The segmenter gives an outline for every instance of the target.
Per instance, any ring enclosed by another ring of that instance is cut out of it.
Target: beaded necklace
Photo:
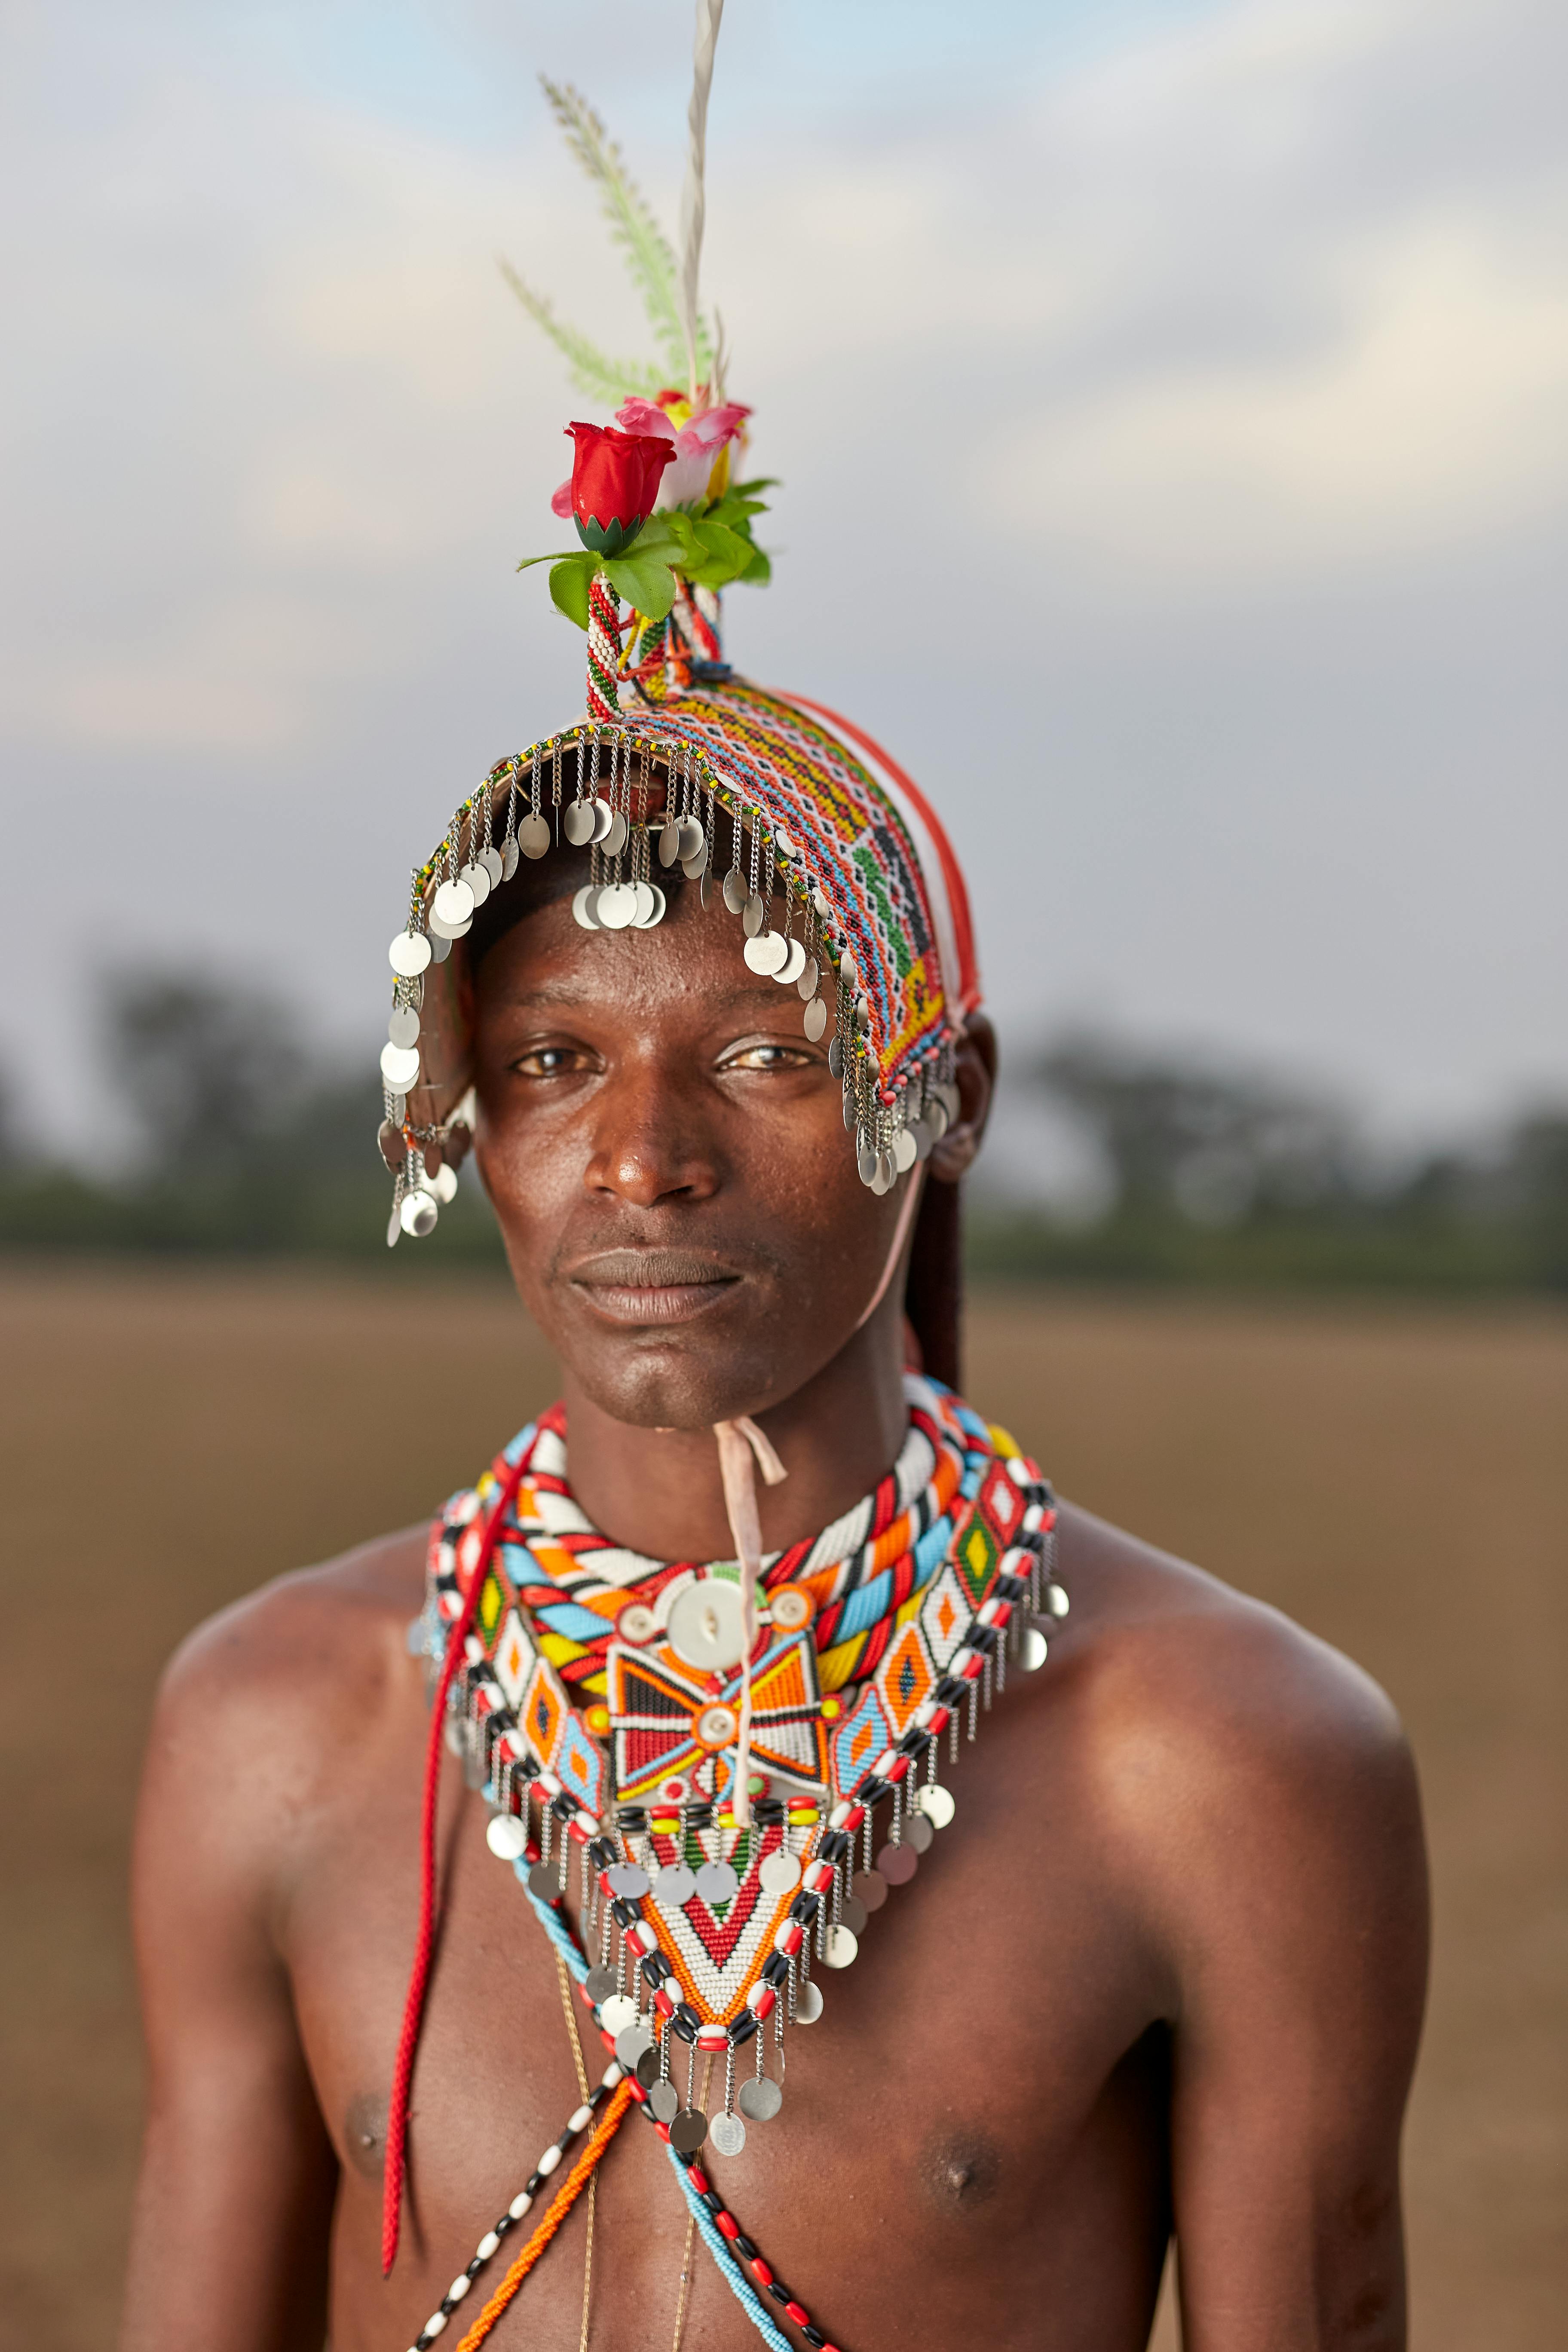
[[[705,2143],[728,2158],[742,2152],[748,2126],[779,2114],[785,2029],[824,2013],[811,1964],[851,1966],[872,1914],[910,1878],[955,1805],[937,1776],[942,1731],[954,1756],[963,1713],[972,1738],[1012,1655],[1027,1670],[1045,1662],[1045,1630],[1068,1605],[1053,1574],[1055,1501],[1037,1465],[939,1382],[906,1374],[909,1428],[898,1462],[871,1495],[819,1536],[763,1558],[757,1647],[742,1663],[738,1564],[657,1563],[607,1541],[579,1509],[567,1480],[564,1414],[557,1406],[507,1445],[476,1486],[451,1498],[431,1532],[425,1609],[409,1633],[433,1680],[432,1766],[426,1780],[425,1910],[389,2123],[385,2248],[395,2248],[407,2092],[433,1926],[435,1761],[442,1731],[491,1810],[487,1843],[514,1870],[616,2060],[429,2320],[414,2350],[425,2352],[605,2097],[615,2095],[549,2211],[458,2351],[480,2344],[596,2165],[628,2105],[637,2104],[668,2144],[696,2226],[763,2339],[784,2347],[757,2285],[818,2346],[829,2342],[724,2207],[695,2160]],[[749,1819],[735,1816],[741,1664],[750,1668]],[[698,2053],[724,2064],[722,2107],[710,2118],[694,2088]],[[568,1913],[572,1854],[578,1855],[577,1926]],[[749,2043],[751,2072],[736,2090],[737,2059]],[[765,2065],[770,2018],[777,2066]],[[684,2097],[674,2068],[686,2049]]]

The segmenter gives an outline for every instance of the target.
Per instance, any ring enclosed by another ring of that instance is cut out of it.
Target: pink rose
[[[751,409],[732,403],[703,410],[678,427],[662,404],[638,397],[627,400],[616,414],[616,423],[626,434],[663,437],[675,442],[675,461],[668,467],[658,488],[658,507],[682,505],[707,495],[714,466],[728,445],[739,436]]]

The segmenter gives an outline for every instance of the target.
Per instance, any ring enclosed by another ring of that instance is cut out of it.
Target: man
[[[1275,1614],[1066,1504],[1054,1573],[1072,1598],[1042,1672],[1015,1668],[971,1744],[934,1746],[957,1816],[865,1929],[853,1968],[785,1967],[802,2019],[784,2036],[784,2105],[731,2158],[715,2156],[725,2044],[686,2052],[644,1998],[658,2040],[634,2090],[645,2109],[663,2074],[709,2135],[704,2232],[647,2112],[631,2115],[486,2340],[563,2345],[748,2347],[763,2323],[776,2342],[1130,2352],[1145,2342],[1173,2228],[1190,2352],[1393,2347],[1404,2342],[1399,2121],[1419,2032],[1426,1895],[1415,1783],[1386,1702],[1354,1667]],[[451,2343],[505,2272],[609,2105],[563,2135],[607,2056],[575,1986],[598,1944],[627,1941],[500,1739],[475,1743],[489,1803],[444,1755],[436,1854],[439,1898],[423,2007],[416,1996],[400,2246],[383,2280],[389,2088],[419,1909],[420,1781],[430,1723],[421,1667],[405,1635],[422,1609],[438,1657],[452,1648],[452,1613],[489,1574],[493,1502],[448,1517],[451,1591],[443,1622],[420,1528],[278,1583],[213,1621],[170,1668],[152,1737],[136,1860],[138,1932],[152,2071],[123,2352],[393,2352],[451,2326]],[[984,1017],[953,1013],[946,1131],[919,1138],[924,1163],[868,1184],[825,1037],[802,1034],[802,1005],[737,954],[737,927],[712,887],[724,856],[710,810],[706,884],[667,868],[667,914],[653,934],[583,926],[586,857],[556,851],[495,893],[442,973],[465,961],[454,1017],[467,1025],[479,1166],[524,1302],[560,1355],[571,1495],[555,1525],[602,1532],[642,1564],[731,1562],[747,1556],[713,1425],[758,1424],[788,1475],[755,1494],[763,1554],[787,1560],[879,1489],[907,1441],[906,1295],[937,1348],[952,1192],[985,1129],[995,1056]],[[703,1787],[743,1811],[732,1722],[710,1769],[668,1802],[706,1841],[759,1832],[701,1823]],[[654,1832],[603,1807],[633,1885]],[[605,1672],[624,1674],[655,1636],[622,1613]],[[637,783],[634,822],[679,785],[672,763]],[[596,1720],[561,1638],[559,1676],[582,1729]],[[486,1846],[513,1822],[526,1894]],[[782,1586],[757,1580],[778,1612],[753,1654],[789,1637]],[[415,1337],[405,1410],[440,1363]],[[771,1835],[826,1852],[827,1798],[815,1823]],[[480,2238],[521,2189],[514,2236]],[[568,2141],[560,2171],[541,2180],[536,2152]],[[738,2052],[743,2081],[773,2026]]]

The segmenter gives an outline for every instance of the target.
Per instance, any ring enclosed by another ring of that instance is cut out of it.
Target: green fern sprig
[[[498,267],[527,312],[552,341],[566,361],[574,383],[586,397],[616,407],[629,396],[654,397],[666,381],[660,371],[647,364],[607,357],[582,331],[557,319],[549,301],[533,291],[508,261],[501,257]]]

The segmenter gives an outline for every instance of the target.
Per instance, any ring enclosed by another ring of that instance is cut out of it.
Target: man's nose
[[[712,1130],[691,1090],[667,1070],[633,1066],[616,1073],[597,1096],[595,1139],[584,1176],[589,1192],[608,1194],[642,1209],[676,1200],[695,1201],[710,1197],[720,1186],[720,1158]]]

